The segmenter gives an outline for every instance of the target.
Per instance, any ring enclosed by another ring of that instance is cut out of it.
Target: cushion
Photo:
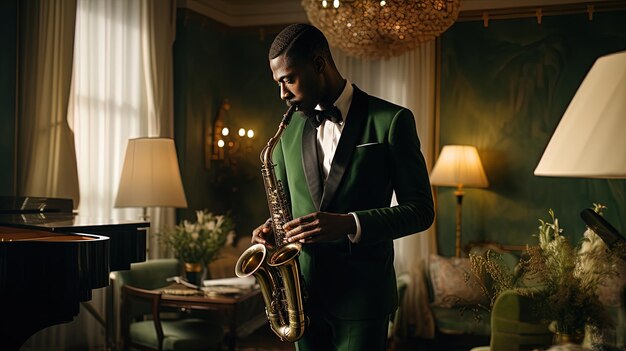
[[[460,307],[456,308],[446,308],[434,306],[431,310],[436,321],[437,329],[439,332],[447,334],[464,335],[471,335],[486,336],[490,335],[490,314],[487,310],[480,308],[475,311],[467,310],[462,312]]]
[[[450,307],[466,305],[484,304],[488,304],[488,299],[483,293],[478,282],[472,276],[466,283],[465,273],[469,271],[469,259],[453,257],[449,258],[431,254],[430,258],[429,269],[430,278],[433,292],[433,301],[431,305],[441,307]]]
[[[163,350],[173,351],[178,350],[192,351],[197,350],[218,350],[223,336],[223,331],[221,327],[212,324],[204,320],[192,318],[170,321],[162,321],[164,335],[163,346]],[[129,336],[136,343],[153,349],[157,348],[156,333],[153,320],[147,320],[130,324]]]

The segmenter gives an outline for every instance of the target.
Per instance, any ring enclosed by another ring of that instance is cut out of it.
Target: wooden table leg
[[[229,329],[226,335],[226,340],[228,348],[229,351],[235,351],[236,349],[236,341],[237,337],[236,332],[236,325],[234,322],[230,324]]]

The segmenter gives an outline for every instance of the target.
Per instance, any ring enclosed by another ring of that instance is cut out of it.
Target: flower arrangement
[[[536,279],[542,284],[536,288],[531,289],[539,304],[538,311],[547,319],[555,322],[555,331],[567,334],[584,333],[585,325],[600,329],[611,326],[613,322],[598,297],[597,290],[602,285],[604,280],[617,274],[617,256],[611,252],[597,234],[590,229],[585,230],[583,239],[577,247],[572,246],[566,238],[561,235],[562,231],[554,212],[549,210],[552,222],[540,221],[539,234],[539,245],[528,248],[529,258],[520,262],[523,270],[528,277]],[[594,211],[600,213],[605,206],[595,205]]]
[[[196,211],[196,222],[183,221],[178,225],[173,228],[165,228],[163,232],[159,233],[159,238],[165,245],[169,249],[173,250],[174,255],[181,261],[187,263],[200,263],[205,267],[211,262],[218,258],[219,251],[227,244],[232,244],[235,235],[233,222],[229,215],[216,215],[206,210]]]
[[[556,333],[575,335],[584,334],[585,326],[589,326],[596,332],[612,325],[612,321],[606,309],[599,298],[598,291],[606,282],[617,274],[623,247],[617,247],[610,250],[598,235],[588,228],[579,244],[574,246],[562,234],[563,230],[553,211],[549,209],[550,221],[539,220],[538,245],[527,247],[527,255],[521,259],[514,271],[499,262],[497,253],[489,252],[484,256],[470,256],[470,271],[468,276],[481,277],[487,276],[492,280],[491,285],[484,284],[480,287],[484,294],[490,298],[492,307],[496,298],[502,291],[511,289],[522,295],[533,297],[538,304],[536,313],[544,320],[552,323],[552,327]],[[594,211],[600,214],[605,207],[594,203]]]

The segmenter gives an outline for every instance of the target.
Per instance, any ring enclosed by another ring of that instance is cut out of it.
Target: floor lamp
[[[461,235],[462,213],[462,202],[464,194],[463,187],[488,187],[488,181],[479,156],[475,146],[459,145],[447,145],[443,147],[439,157],[430,175],[431,184],[439,186],[452,186],[457,188],[454,193],[456,197],[456,230],[455,253],[456,257],[461,257]]]
[[[148,221],[147,207],[166,207],[187,208],[187,202],[180,174],[177,156],[173,139],[167,138],[146,137],[144,138],[130,139],[127,147],[115,204],[115,208],[126,207],[138,207],[143,208],[142,220]]]
[[[598,58],[584,79],[561,119],[544,152],[533,174],[540,176],[617,179],[626,179],[626,50]],[[597,234],[608,244],[615,241],[625,239],[615,230],[601,230],[611,227],[591,211],[582,211],[581,216],[588,226],[598,229]]]

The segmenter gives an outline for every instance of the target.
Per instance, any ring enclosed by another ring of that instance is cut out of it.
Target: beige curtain
[[[373,60],[352,58],[344,54],[339,50],[333,50],[333,54],[340,72],[367,93],[377,96],[410,109],[414,114],[422,151],[430,171],[432,166],[435,140],[435,70],[436,50],[434,41],[423,44],[416,49],[400,56],[382,60]],[[417,336],[429,338],[434,337],[434,322],[428,304],[428,294],[423,275],[426,269],[429,255],[436,252],[435,230],[432,228],[424,232],[399,239],[394,242],[395,254],[395,266],[397,273],[409,272],[413,280],[407,289],[403,313],[405,317],[403,321],[404,330],[408,324]]]
[[[149,132],[153,132],[155,136],[168,137],[173,137],[173,62],[172,47],[175,39],[176,21],[176,1],[162,1],[142,0],[141,16],[142,40],[141,56],[143,61],[142,65],[146,82],[147,104],[148,114],[145,119],[156,125],[149,127]]]
[[[78,211],[83,216],[97,218],[124,219],[139,219],[142,209],[115,209],[114,205],[125,151],[129,139],[146,136],[173,136],[173,107],[172,48],[175,32],[175,0],[78,0],[75,4],[76,21],[74,53],[72,71],[65,78],[53,77],[63,82],[70,100],[68,112],[59,118],[64,125],[65,115],[75,135],[76,153],[81,201]],[[20,350],[94,350],[107,349],[106,330],[82,305],[80,313],[72,322],[48,328],[32,336]],[[150,211],[151,230],[155,231],[164,224],[174,224],[174,213],[172,209],[155,209]],[[94,290],[90,305],[100,317],[105,317],[106,304],[105,289]],[[159,257],[154,235],[149,235],[149,258]],[[110,335],[116,336],[116,330],[109,330]],[[55,2],[66,4],[65,0]]]
[[[172,49],[175,33],[175,1],[125,0],[78,0],[78,7],[75,58],[71,106],[68,118],[76,136],[81,198],[80,214],[99,218],[140,219],[142,208],[114,208],[123,161],[128,139],[149,136],[173,137],[173,86]],[[150,209],[151,232],[157,231],[165,224],[174,224],[174,213],[172,209]],[[149,258],[159,257],[158,246],[153,235],[149,235]]]
[[[172,0],[162,1],[142,0],[141,25],[143,35],[141,53],[146,86],[148,114],[146,118],[151,125],[148,129],[148,136],[174,137],[173,102],[173,44],[175,39],[176,21],[176,2]],[[171,226],[175,224],[175,210],[171,208],[149,208],[149,214],[151,221],[151,232],[156,233],[166,225]],[[149,258],[153,259],[163,257],[156,235],[149,235]]]
[[[69,198],[73,199],[75,208],[79,203],[79,187],[73,134],[69,127],[66,119],[70,89],[76,8],[76,0],[31,0],[20,3],[20,30],[21,36],[19,100],[20,110],[18,148],[18,171],[17,182],[19,195]]]

